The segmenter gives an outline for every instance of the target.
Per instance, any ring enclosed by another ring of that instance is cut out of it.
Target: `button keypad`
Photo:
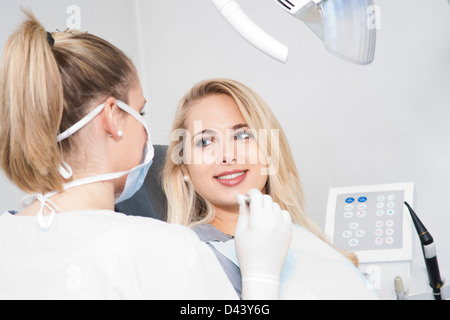
[[[338,197],[335,230],[335,245],[340,248],[354,251],[369,250],[390,249],[401,248],[402,242],[402,231],[401,229],[403,217],[401,208],[403,203],[404,195],[404,190],[397,190],[393,191],[373,192],[357,194],[343,194]]]

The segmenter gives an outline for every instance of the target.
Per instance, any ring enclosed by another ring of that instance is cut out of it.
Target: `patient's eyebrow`
[[[214,130],[206,129],[202,131],[195,134],[192,138],[192,140],[193,140],[195,136],[202,134],[214,134],[215,132]]]
[[[244,123],[240,124],[238,124],[232,127],[232,130],[236,130],[235,131],[242,128],[247,127],[248,129],[248,125]]]
[[[202,134],[212,134],[216,133],[216,131],[211,129],[206,129],[202,131],[195,134],[194,135],[192,138],[192,141],[195,137],[196,136]],[[248,125],[244,123],[240,123],[242,124],[237,124],[232,127],[231,129],[235,131],[245,127],[249,128],[248,127]]]

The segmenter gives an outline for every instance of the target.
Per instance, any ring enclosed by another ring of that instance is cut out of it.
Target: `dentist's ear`
[[[118,130],[117,125],[117,118],[119,113],[119,109],[116,104],[116,98],[111,97],[106,100],[105,107],[103,110],[103,121],[104,129],[110,137],[117,141],[121,139],[123,135],[122,131]]]

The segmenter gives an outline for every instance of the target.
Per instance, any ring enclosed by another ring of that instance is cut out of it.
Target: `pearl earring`
[[[185,182],[189,182],[189,177],[186,175],[185,174],[183,178]]]
[[[123,137],[123,132],[120,130],[119,129],[118,133],[117,133],[119,138]],[[113,135],[111,134],[108,135],[111,137],[113,137]]]

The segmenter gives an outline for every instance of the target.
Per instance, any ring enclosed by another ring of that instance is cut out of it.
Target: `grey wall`
[[[363,67],[347,63],[327,53],[318,38],[303,24],[279,9],[275,1],[249,0],[238,1],[248,14],[264,29],[290,47],[290,57],[288,63],[284,65],[259,52],[238,36],[217,13],[213,5],[203,0],[176,0],[172,1],[141,1],[145,41],[144,47],[149,100],[151,108],[149,114],[154,142],[162,143],[168,142],[170,127],[178,100],[188,88],[201,79],[213,77],[227,77],[239,80],[255,89],[268,102],[286,131],[303,181],[309,214],[324,227],[328,189],[333,187],[402,182],[416,182],[416,210],[436,239],[441,261],[450,275],[450,237],[447,230],[450,226],[450,91],[450,6],[446,0],[375,0],[381,11],[381,28],[378,32],[376,57],[373,64]]]
[[[203,0],[118,0],[64,1],[38,0],[32,1],[0,0],[0,48],[21,20],[20,4],[29,6],[49,30],[64,29],[68,15],[65,9],[75,3],[81,8],[82,29],[104,37],[120,47],[133,58],[139,69],[150,108],[147,113],[154,143],[167,143],[174,114],[179,99],[196,81],[212,77],[228,77],[241,81],[260,93],[272,108],[286,131],[303,181],[307,202],[307,212],[324,227],[328,189],[332,187],[412,181],[416,183],[416,209],[436,240],[444,275],[450,276],[450,211],[448,203],[450,198],[450,6],[446,0],[375,0],[381,11],[381,28],[378,32],[376,58],[372,65],[362,67],[349,64],[327,53],[318,38],[303,24],[284,12],[271,0],[239,0],[241,5],[253,19],[269,32],[290,47],[290,58],[287,64],[282,64],[262,54],[239,37],[224,21],[210,2]],[[0,211],[17,207],[21,193],[0,177]]]

